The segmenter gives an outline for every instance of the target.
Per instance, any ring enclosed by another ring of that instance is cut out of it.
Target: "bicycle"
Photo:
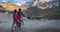
[[[21,23],[19,24],[18,24],[15,22],[12,26],[12,32],[18,32],[22,30],[23,27],[24,29],[24,21],[20,19],[20,22],[18,19],[18,23]],[[20,27],[18,26],[20,25]]]

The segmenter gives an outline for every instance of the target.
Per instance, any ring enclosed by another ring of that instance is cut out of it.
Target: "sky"
[[[23,2],[21,1],[28,2],[32,0],[5,0],[8,2]],[[2,1],[4,0],[0,0],[0,2]]]
[[[21,5],[25,3],[26,2],[33,1],[31,0],[5,0],[8,2],[14,2],[18,5]],[[47,2],[51,1],[53,0],[44,0]],[[3,0],[0,0],[1,3]]]
[[[14,2],[18,5],[21,5],[25,3],[26,2],[32,1],[30,0],[5,0],[8,2]],[[1,3],[3,0],[0,0]]]
[[[32,1],[33,0],[5,0],[8,2],[19,2],[17,3],[21,2],[20,3]],[[53,0],[43,0],[47,2],[51,1]],[[0,2],[2,1],[4,0],[0,0]]]

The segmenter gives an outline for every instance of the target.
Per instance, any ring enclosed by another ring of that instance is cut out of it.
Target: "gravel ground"
[[[25,29],[21,31],[25,32],[60,32],[60,20],[29,20],[25,18],[24,21],[24,28],[22,29]],[[11,27],[13,22],[12,17],[12,15],[8,16],[8,14],[6,12],[5,14],[1,14],[0,17],[0,32],[11,32]]]

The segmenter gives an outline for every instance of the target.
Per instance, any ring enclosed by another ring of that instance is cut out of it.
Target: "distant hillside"
[[[4,9],[0,4],[0,12],[4,12],[8,10]]]
[[[51,8],[55,6],[59,6],[60,2],[59,0],[55,0],[53,1],[47,2],[43,0],[34,0],[30,2],[26,2],[26,4],[22,4],[26,6],[31,6],[38,7],[40,9],[44,10],[48,8]]]
[[[14,3],[10,2],[0,2],[0,4],[3,8],[7,10],[12,11],[15,9],[17,9],[21,8],[22,10],[26,10],[26,7],[22,6],[19,6]]]
[[[0,10],[4,10],[4,9],[0,4]]]
[[[34,18],[42,18],[46,19],[44,18],[53,19],[60,19],[60,3],[59,6],[53,6],[52,8],[48,8],[44,10],[42,10],[37,7],[29,7],[25,13],[24,13],[29,19],[29,17],[33,19]]]

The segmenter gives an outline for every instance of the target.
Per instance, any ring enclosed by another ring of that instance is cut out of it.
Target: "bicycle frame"
[[[18,26],[15,22],[13,26],[12,24],[12,32],[14,32],[14,31],[17,27],[20,31],[23,27],[24,29],[24,24],[23,20],[18,21],[20,20],[17,21],[20,23],[21,27],[18,27]]]

